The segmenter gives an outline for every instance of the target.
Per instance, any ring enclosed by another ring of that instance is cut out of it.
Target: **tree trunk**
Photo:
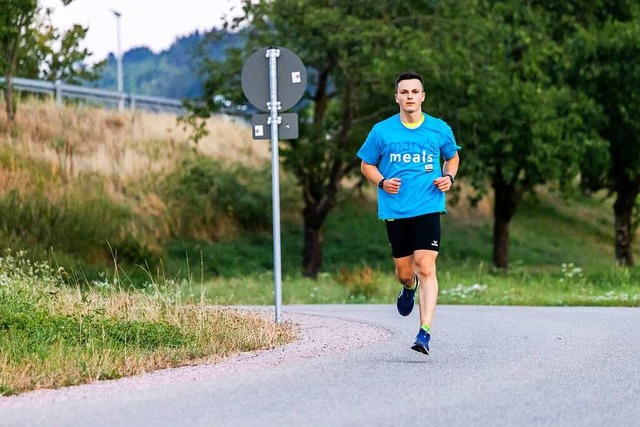
[[[351,81],[347,78],[347,89],[344,95],[344,107],[341,125],[332,142],[326,142],[326,131],[324,127],[325,116],[331,96],[328,92],[331,71],[337,64],[335,59],[331,59],[317,76],[317,89],[314,98],[314,111],[312,133],[310,140],[312,143],[334,145],[333,151],[328,160],[326,156],[329,150],[320,152],[313,156],[312,161],[297,168],[296,174],[303,191],[304,207],[303,211],[304,225],[303,260],[302,270],[305,277],[316,279],[321,269],[323,260],[323,224],[328,214],[336,205],[339,184],[343,177],[349,174],[359,163],[354,161],[346,162],[341,155],[341,150],[349,153],[348,158],[354,157],[349,147],[352,140],[351,132],[355,107],[355,90]],[[292,139],[292,148],[296,142]]]
[[[323,252],[322,227],[316,228],[309,226],[305,219],[304,232],[303,261],[303,276],[315,279],[318,275],[322,266]]]
[[[493,236],[493,259],[494,265],[498,268],[507,269],[509,262],[509,220],[503,216],[498,216],[496,215],[494,219]]]
[[[13,96],[12,77],[11,73],[6,73],[5,76],[4,88],[3,93],[4,91],[5,110],[8,122],[11,123],[15,120],[15,114],[13,100]]]
[[[495,194],[494,215],[493,242],[493,260],[495,267],[503,269],[507,269],[509,265],[509,224],[515,212],[520,199],[520,191],[516,189],[515,184],[508,184],[500,181],[493,184]]]
[[[337,198],[337,179],[332,179],[329,185],[320,190],[318,186],[312,187],[316,189],[316,192],[304,192],[304,201],[305,205],[303,210],[304,226],[303,265],[303,276],[316,279],[322,266],[323,256],[323,239],[322,235],[324,222],[330,211],[335,207]]]
[[[638,185],[626,179],[618,181],[618,185],[616,191],[616,199],[614,205],[614,210],[615,258],[618,265],[625,266],[629,266],[633,265],[633,257],[632,244],[633,236],[632,219],[635,202],[640,190]]]
[[[315,279],[318,275],[322,266],[323,254],[323,248],[322,229],[326,214],[319,211],[317,206],[311,206],[308,201],[303,211],[304,225],[303,260],[303,276]]]
[[[633,233],[633,213],[637,197],[640,192],[640,174],[638,170],[640,159],[640,153],[637,148],[635,131],[631,126],[623,125],[625,119],[619,115],[618,104],[608,106],[610,122],[618,125],[608,127],[603,135],[605,140],[609,141],[610,147],[613,187],[616,197],[613,208],[614,212],[614,242],[615,260],[619,266],[633,266],[633,253],[632,249]]]

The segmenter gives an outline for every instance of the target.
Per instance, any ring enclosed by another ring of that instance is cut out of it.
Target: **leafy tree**
[[[78,84],[82,82],[96,80],[107,62],[103,61],[90,66],[84,61],[93,54],[85,48],[80,48],[80,43],[87,36],[88,28],[77,24],[63,32],[52,25],[50,17],[52,10],[48,8],[38,13],[21,49],[18,68],[22,77],[36,78],[53,82],[60,81],[71,84]]]
[[[5,100],[5,107],[8,120],[13,122],[15,115],[12,90],[12,78],[16,72],[21,44],[29,28],[35,17],[37,9],[37,0],[9,0],[3,3],[2,12],[0,15],[0,62],[5,80],[4,94]]]
[[[457,137],[463,141],[464,159],[462,171],[482,197],[492,187],[494,196],[493,261],[498,268],[507,268],[509,261],[509,225],[524,194],[533,191],[537,185],[569,179],[577,173],[577,164],[586,146],[597,141],[590,133],[585,119],[594,116],[595,106],[573,91],[555,83],[551,76],[552,65],[563,60],[563,49],[549,35],[549,14],[531,4],[514,0],[501,1],[453,2],[442,8],[434,31],[433,41],[441,57],[439,69],[434,71],[436,99],[447,104],[441,107],[448,110]]]
[[[90,66],[84,61],[93,54],[85,48],[80,48],[80,42],[85,38],[88,31],[88,27],[83,27],[75,23],[72,28],[62,33],[54,29],[53,36],[49,38],[49,43],[45,43],[47,39],[40,34],[41,38],[40,43],[36,46],[46,53],[40,67],[40,73],[39,78],[50,81],[61,81],[70,84],[79,84],[82,82],[96,80],[106,63],[106,60],[94,64]],[[60,44],[56,49],[51,47],[51,40]]]
[[[5,79],[5,92],[6,113],[9,120],[13,120],[15,116],[15,104],[13,99],[12,78],[18,73],[23,77],[44,79],[50,81],[63,81],[72,84],[95,79],[104,65],[104,62],[96,64],[90,69],[83,61],[92,54],[86,49],[80,49],[79,44],[86,36],[88,29],[77,24],[67,31],[62,32],[53,26],[50,19],[51,9],[42,10],[38,5],[37,0],[9,0],[0,18],[0,47],[2,51],[2,59],[0,63]],[[68,5],[73,0],[62,0],[62,5]]]
[[[590,179],[592,189],[607,188],[616,195],[614,210],[615,258],[619,265],[633,265],[632,245],[635,228],[633,223],[634,211],[637,207],[640,190],[640,123],[636,117],[640,107],[640,97],[637,90],[640,85],[640,7],[636,1],[619,0],[594,2],[591,7],[582,9],[570,2],[555,12],[558,21],[566,23],[564,30],[565,42],[573,60],[569,72],[569,83],[586,94],[600,106],[602,117],[596,128],[602,139],[606,141],[608,152],[606,156],[591,154],[589,158],[602,160],[588,163],[593,169],[583,171]]]
[[[428,4],[405,1],[387,2],[340,0],[277,0],[255,2],[243,0],[244,16],[235,20],[228,28],[235,29],[243,27],[249,38],[245,48],[227,52],[227,59],[224,63],[214,62],[205,63],[208,74],[205,84],[204,104],[193,108],[194,115],[204,117],[220,106],[221,94],[227,99],[241,101],[240,72],[245,58],[261,46],[283,46],[295,52],[307,66],[309,78],[309,90],[302,103],[299,139],[280,142],[284,167],[294,174],[301,189],[304,203],[303,214],[304,221],[303,274],[309,277],[316,277],[322,266],[322,234],[324,221],[337,203],[344,177],[357,170],[360,162],[355,155],[374,122],[397,111],[393,101],[394,80],[398,72],[416,65],[415,58],[424,53],[424,36],[415,27],[415,20],[406,18],[432,13]]]
[[[413,3],[406,2],[336,1],[313,2],[281,0],[255,4],[244,2],[245,16],[234,23],[246,26],[250,41],[244,50],[236,51],[225,64],[208,64],[208,68],[217,70],[208,75],[205,113],[216,107],[215,93],[240,102],[241,96],[230,89],[240,87],[239,72],[244,58],[258,46],[282,44],[297,52],[310,69],[311,88],[300,140],[284,142],[283,155],[286,167],[296,175],[304,196],[305,242],[303,271],[312,277],[318,271],[321,260],[321,229],[323,221],[336,200],[341,179],[357,167],[353,155],[372,123],[395,110],[388,84],[401,69],[418,69],[426,75],[427,109],[446,119],[463,145],[464,160],[461,173],[471,180],[479,198],[492,188],[495,199],[494,217],[493,262],[499,268],[508,268],[509,225],[524,194],[535,190],[536,186],[555,181],[565,184],[577,175],[579,162],[590,147],[602,147],[600,139],[591,129],[597,121],[598,106],[587,97],[564,84],[557,76],[568,60],[562,43],[554,38],[552,14],[534,2],[523,3],[516,0],[492,1],[485,0]]]

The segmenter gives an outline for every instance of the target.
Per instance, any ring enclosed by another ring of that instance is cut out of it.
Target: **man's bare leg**
[[[417,250],[414,254],[416,269],[421,285],[419,292],[420,318],[420,327],[425,325],[430,328],[434,317],[438,294],[438,282],[436,272],[436,259],[439,252],[427,250]]]
[[[398,280],[402,285],[408,288],[413,287],[414,276],[416,268],[414,262],[414,255],[404,257],[400,258],[394,258],[395,268],[395,273]]]

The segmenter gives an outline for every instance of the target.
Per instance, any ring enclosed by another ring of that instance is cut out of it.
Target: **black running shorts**
[[[440,240],[441,236],[440,217],[441,213],[433,213],[415,217],[391,220],[385,220],[388,238],[394,258],[399,258],[411,255],[417,250],[426,250],[439,251]]]

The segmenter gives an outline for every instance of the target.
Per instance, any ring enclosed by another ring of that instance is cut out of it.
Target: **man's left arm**
[[[456,173],[457,175],[460,159],[457,150],[454,155],[450,158],[444,161],[442,169],[443,171],[443,176],[435,179],[434,183],[440,190],[444,192],[449,190],[452,186],[455,179]]]

